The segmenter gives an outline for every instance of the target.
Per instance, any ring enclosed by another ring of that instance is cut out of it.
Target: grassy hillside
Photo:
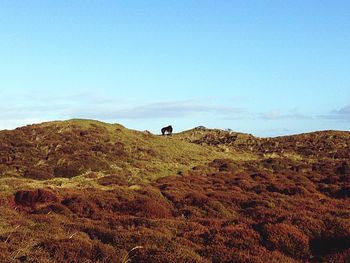
[[[90,120],[71,120],[60,122],[51,122],[23,127],[12,131],[0,131],[0,262],[301,262],[350,262],[350,133],[330,131],[273,138],[259,138],[246,134],[198,128],[170,136],[159,136],[144,132],[129,130],[118,124],[108,124]]]
[[[115,173],[128,176],[130,180],[153,180],[162,176],[175,175],[180,171],[198,164],[203,164],[214,158],[226,157],[223,153],[213,148],[197,146],[169,136],[165,137],[153,135],[147,132],[134,131],[117,124],[108,124],[90,120],[72,120],[61,122],[51,122],[28,126],[11,131],[0,131],[0,177],[22,177],[41,180],[64,177],[68,178],[78,176],[90,171],[106,173]]]

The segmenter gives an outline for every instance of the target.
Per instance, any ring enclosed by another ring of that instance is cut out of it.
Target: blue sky
[[[261,136],[270,136],[328,129],[349,130],[350,124],[350,1],[298,1],[256,1],[212,0],[82,1],[37,1],[1,0],[0,8],[0,129],[9,129],[26,124],[50,120],[76,118],[88,118],[120,123],[129,128],[158,132],[162,126],[172,124],[176,132],[200,125],[246,132]]]

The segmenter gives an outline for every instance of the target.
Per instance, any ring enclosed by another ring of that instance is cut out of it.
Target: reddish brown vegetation
[[[122,142],[111,140],[102,126],[92,124],[88,130],[83,130],[78,126],[72,124],[69,129],[61,131],[59,125],[53,125],[44,127],[38,126],[28,126],[11,131],[4,131],[0,132],[0,175],[5,174],[14,169],[25,177],[40,180],[56,177],[74,177],[89,170],[96,171],[110,171],[109,162],[125,159],[127,155]]]
[[[50,258],[58,262],[116,262],[120,259],[120,255],[117,255],[115,250],[111,246],[102,244],[100,242],[92,241],[87,241],[83,239],[79,240],[74,240],[67,238],[68,239],[56,240],[46,240],[36,246],[37,249],[42,249],[48,252],[50,256]]]
[[[96,179],[96,185],[101,187],[82,189],[60,187],[31,190],[23,189],[8,195],[0,195],[1,209],[14,216],[8,223],[9,231],[0,233],[0,262],[41,262],[118,262],[130,252],[128,256],[133,262],[320,262],[348,262],[350,258],[350,179],[348,133],[320,133],[271,139],[259,139],[249,136],[244,139],[239,135],[206,136],[195,141],[202,144],[235,146],[236,150],[257,152],[261,158],[250,161],[233,161],[229,159],[219,159],[179,172],[178,176],[165,177],[150,183],[131,184],[128,179],[131,175],[129,171],[110,171],[106,161],[128,158],[125,145],[117,142],[107,142],[100,135],[98,128],[86,131],[74,130],[68,134],[55,134],[50,138],[41,135],[39,146],[21,139],[34,136],[30,128],[12,133],[1,133],[0,152],[6,152],[8,157],[0,159],[0,169],[18,169],[25,177],[43,179],[54,177],[73,177],[87,170],[91,171],[85,178]],[[282,151],[306,156],[310,159],[263,156],[267,152],[274,153]],[[146,159],[157,153],[139,146],[142,158]],[[45,166],[35,165],[46,156],[48,161]],[[49,144],[57,140],[66,141],[59,146]],[[107,175],[98,178],[97,171],[104,171]],[[33,242],[27,249],[24,240]],[[57,150],[38,149],[47,146]],[[26,154],[29,147],[34,154]],[[27,232],[20,230],[26,227]],[[143,247],[132,250],[136,246]]]
[[[208,130],[211,131],[202,133],[200,129],[194,130],[192,130],[192,134],[200,133],[200,137],[194,135],[193,140],[191,136],[184,137],[184,140],[203,145],[209,145],[218,147],[223,146],[229,146],[236,151],[241,152],[243,151],[254,152],[262,155],[268,153],[284,153],[289,152],[298,154],[307,157],[317,157],[318,159],[325,158],[345,159],[349,157],[350,146],[347,142],[350,138],[349,132],[333,131],[326,131],[302,134],[298,135],[272,138],[258,138],[248,134],[237,133],[220,130]]]
[[[119,258],[132,248],[139,245],[144,247],[130,253],[135,262],[207,262],[267,262],[272,259],[277,262],[295,262],[299,260],[316,262],[322,258],[345,263],[349,256],[350,246],[350,201],[345,198],[336,198],[331,195],[326,195],[318,189],[322,177],[317,179],[317,173],[305,174],[291,170],[283,170],[282,164],[280,173],[258,172],[259,164],[249,162],[237,169],[235,163],[229,160],[215,160],[207,166],[197,167],[186,176],[169,177],[160,179],[150,187],[146,185],[135,191],[120,190],[66,191],[61,193],[63,197],[61,203],[50,204],[44,208],[66,218],[69,223],[69,228],[87,235],[90,241],[73,238],[79,245],[71,247],[70,239],[42,241],[38,246],[48,252],[50,258],[62,262],[68,258],[76,259],[80,257],[90,261],[103,260],[109,261],[112,256],[119,254]],[[71,216],[79,220],[70,220]],[[288,167],[292,164],[284,163]]]
[[[55,202],[59,201],[56,195],[50,191],[49,191],[42,189],[38,189],[36,190],[25,190],[17,191],[14,196],[14,200],[16,205],[21,207],[24,209],[34,209],[38,207],[38,205],[41,205]]]

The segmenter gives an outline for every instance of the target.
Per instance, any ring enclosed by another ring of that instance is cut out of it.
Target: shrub
[[[49,179],[53,177],[53,172],[46,169],[38,167],[31,167],[27,169],[24,172],[23,176],[26,178],[41,180],[45,180]]]
[[[18,205],[33,207],[37,204],[42,203],[57,202],[58,198],[53,192],[42,189],[39,189],[35,190],[21,190],[16,192],[14,196],[15,198],[15,203]]]
[[[79,196],[71,196],[73,197],[68,197],[63,200],[62,200],[61,204],[65,206],[75,214],[76,214],[82,217],[86,217],[91,218],[95,216],[98,212],[98,207],[97,209],[96,204],[89,200]]]
[[[172,217],[172,213],[170,208],[167,204],[147,198],[141,198],[133,201],[127,202],[123,204],[120,208],[122,212],[130,213],[130,214],[142,217],[153,218],[170,218]]]
[[[174,251],[168,251],[163,248],[142,248],[134,251],[130,256],[131,262],[146,263],[171,263],[186,262],[190,263],[205,262],[203,259],[194,253],[191,254],[186,251],[186,248],[182,249],[183,250],[178,249]]]
[[[270,224],[264,226],[261,232],[263,239],[264,244],[268,249],[275,250],[275,249],[280,251],[288,256],[298,259],[304,259],[308,257],[310,253],[309,250],[309,239],[307,236],[294,226],[283,223],[279,223],[274,225]]]
[[[91,241],[83,239],[67,238],[66,239],[52,240],[46,240],[37,245],[38,248],[41,248],[49,252],[51,259],[52,259],[58,262],[117,262],[122,256],[116,254],[112,246],[105,245],[97,241]]]
[[[75,164],[60,164],[62,165],[57,165],[54,169],[53,174],[54,172],[54,177],[70,178],[73,177],[77,176],[81,174],[80,167]]]
[[[115,185],[124,186],[128,185],[127,181],[123,178],[121,176],[115,175],[107,175],[109,176],[105,176],[99,179],[98,178],[98,183],[104,186]]]

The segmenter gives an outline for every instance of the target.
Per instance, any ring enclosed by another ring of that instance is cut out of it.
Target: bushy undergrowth
[[[261,172],[245,170],[244,166],[251,168],[254,164],[248,163],[236,170],[233,161],[223,159],[214,161],[205,166],[197,167],[185,176],[172,176],[160,179],[152,183],[129,188],[128,184],[118,182],[113,190],[91,189],[40,189],[14,192],[12,202],[10,197],[3,197],[2,206],[11,211],[15,210],[12,216],[12,231],[3,229],[0,235],[2,248],[1,257],[19,261],[21,257],[29,262],[33,257],[58,262],[120,262],[127,253],[135,247],[141,247],[132,251],[128,257],[134,262],[297,262],[302,261],[317,262],[323,259],[345,263],[349,256],[350,246],[350,201],[346,198],[337,198],[327,195],[317,189],[317,180],[305,179],[303,174],[294,172],[281,176],[262,171]],[[289,191],[300,186],[304,191]],[[15,215],[19,216],[22,220],[16,220]]]
[[[90,122],[81,124],[76,121],[67,125],[58,124],[53,129],[52,124],[42,125],[37,129],[25,128],[15,133],[7,132],[0,135],[1,166],[0,170],[12,178],[0,178],[0,262],[127,262],[250,262],[350,262],[350,201],[349,197],[350,171],[345,155],[347,147],[342,147],[338,153],[320,152],[323,147],[335,149],[318,141],[314,143],[309,135],[303,135],[304,147],[298,144],[297,155],[286,155],[274,150],[283,145],[289,151],[297,142],[293,137],[277,138],[275,142],[261,140],[259,145],[254,143],[255,137],[231,134],[227,139],[223,133],[211,143],[215,148],[211,161],[208,150],[200,158],[197,150],[185,153],[178,146],[188,147],[189,143],[176,144],[182,138],[159,138],[150,134],[134,133],[118,126],[106,126]],[[260,152],[257,160],[229,158],[231,153],[219,158],[215,155],[223,143],[230,147],[241,145],[244,152],[254,145],[251,151]],[[325,138],[322,134],[317,134],[317,138],[329,141],[329,135],[339,144],[343,135],[328,133]],[[194,134],[192,140],[199,144],[208,144],[209,136],[201,137]],[[179,164],[165,177],[171,158],[178,158]],[[173,142],[169,158],[159,151],[166,146]],[[147,181],[141,177],[135,178],[135,171],[140,175],[140,170],[149,172]],[[309,153],[311,158],[298,158]],[[47,138],[47,129],[54,133]],[[210,147],[194,145],[200,149]],[[278,155],[265,153],[265,149]],[[321,158],[313,159],[318,154]]]

